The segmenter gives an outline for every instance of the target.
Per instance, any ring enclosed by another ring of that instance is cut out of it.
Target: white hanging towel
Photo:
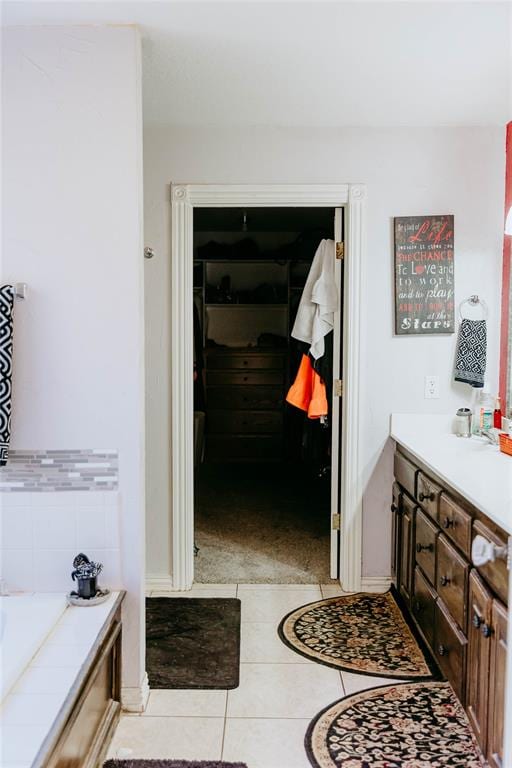
[[[323,356],[325,349],[324,337],[334,328],[334,314],[338,307],[338,293],[335,283],[334,274],[335,245],[333,240],[322,240],[317,248],[302,295],[294,325],[291,333],[292,337],[311,345],[309,352],[315,360]]]

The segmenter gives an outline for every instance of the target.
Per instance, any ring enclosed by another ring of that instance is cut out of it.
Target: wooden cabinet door
[[[392,521],[392,531],[391,572],[393,585],[398,588],[400,577],[400,563],[401,541],[401,494],[399,485],[395,482],[393,485],[393,495],[391,507]]]
[[[505,724],[505,694],[507,643],[507,608],[495,599],[492,605],[492,627],[490,661],[489,690],[488,733],[487,746],[487,758],[490,768],[504,768],[503,757],[504,728]]]
[[[490,634],[492,597],[475,570],[472,570],[469,580],[468,644],[468,653],[466,691],[466,700],[467,714],[481,749],[485,755],[487,747],[487,734],[489,691],[489,671],[491,644]]]
[[[411,594],[413,563],[412,553],[413,541],[413,531],[415,507],[414,503],[403,494],[402,499],[401,508],[402,512],[401,517],[401,545],[400,570],[399,591],[408,606],[410,606],[411,598]]]

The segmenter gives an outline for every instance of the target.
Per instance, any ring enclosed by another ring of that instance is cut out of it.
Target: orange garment
[[[287,395],[286,401],[292,405],[302,410],[307,412],[308,418],[313,419],[319,418],[328,414],[328,406],[326,394],[326,388],[319,375],[314,369],[308,356],[303,354],[299,369],[296,378]]]

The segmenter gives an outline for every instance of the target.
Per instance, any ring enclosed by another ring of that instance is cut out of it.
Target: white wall
[[[392,448],[388,439],[390,414],[394,411],[435,413],[452,412],[471,397],[466,386],[451,381],[456,337],[393,337],[393,312],[392,216],[453,213],[455,217],[455,285],[457,302],[476,292],[489,304],[488,372],[494,392],[497,384],[499,313],[504,183],[504,131],[499,128],[345,128],[341,129],[172,127],[146,125],[144,135],[145,241],[155,249],[156,257],[145,264],[146,320],[148,488],[147,535],[148,573],[163,576],[170,571],[169,478],[170,261],[170,182],[267,183],[314,183],[359,182],[368,185],[368,246],[364,274],[366,293],[362,334],[363,404],[362,442],[364,473],[364,520],[363,569],[365,576],[389,574],[389,509],[392,473]],[[424,400],[424,375],[440,375],[440,399]]]
[[[3,282],[27,281],[29,290],[27,302],[16,305],[12,447],[21,449],[112,448],[119,450],[119,485],[121,508],[121,550],[123,585],[128,592],[125,604],[123,686],[138,688],[144,672],[143,596],[144,542],[143,323],[141,72],[138,32],[132,27],[34,27],[3,30]]]

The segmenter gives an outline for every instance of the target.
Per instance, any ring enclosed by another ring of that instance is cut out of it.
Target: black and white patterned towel
[[[457,343],[454,380],[466,383],[475,388],[483,388],[486,366],[486,357],[487,335],[485,320],[474,320],[463,318],[460,324]]]
[[[6,465],[8,457],[11,427],[11,390],[12,368],[13,336],[13,316],[14,294],[12,285],[5,285],[0,288],[0,466]]]

